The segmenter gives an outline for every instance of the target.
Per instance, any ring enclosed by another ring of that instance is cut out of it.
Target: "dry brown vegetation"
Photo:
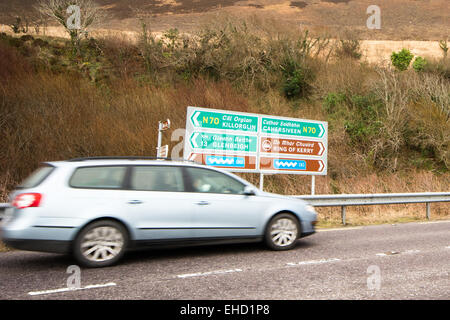
[[[164,142],[174,147],[181,141],[169,141],[174,130],[185,126],[186,109],[188,105],[329,121],[329,175],[316,179],[316,193],[363,193],[448,191],[450,186],[449,162],[450,138],[448,61],[437,61],[443,66],[436,67],[430,62],[429,70],[419,74],[413,71],[397,72],[388,67],[369,65],[346,53],[315,54],[319,47],[324,53],[334,49],[325,38],[317,39],[293,32],[280,32],[284,27],[270,29],[253,21],[217,23],[198,30],[194,39],[187,38],[173,29],[166,32],[162,39],[157,39],[143,29],[139,43],[130,42],[123,38],[90,39],[84,42],[82,56],[73,56],[69,42],[61,39],[18,39],[3,35],[0,44],[0,126],[1,130],[0,187],[2,201],[10,190],[42,161],[59,160],[83,156],[114,155],[154,155],[156,144],[156,122],[170,117],[174,128],[166,134]],[[411,206],[349,208],[348,219],[350,223],[392,222],[425,217],[424,208],[415,204]],[[286,194],[308,194],[310,190],[310,177],[277,175],[265,178],[266,190]],[[334,209],[320,209],[323,226],[339,223],[339,211]],[[432,217],[449,217],[448,203],[432,206]],[[258,176],[246,174],[246,178],[256,184]]]
[[[342,33],[349,29],[358,34],[358,38],[362,39],[395,40],[437,40],[449,38],[450,23],[448,5],[448,0],[319,0],[290,1],[286,0],[167,0],[96,0],[108,17],[102,24],[104,28],[110,29],[132,31],[139,31],[138,18],[143,17],[151,19],[152,31],[163,31],[170,28],[177,28],[183,31],[190,31],[195,29],[202,21],[214,19],[225,14],[231,14],[246,17],[253,15],[257,15],[266,20],[272,19],[289,23],[294,28],[301,27],[310,30],[313,35],[326,34],[332,37],[339,38]],[[32,7],[39,0],[0,0],[0,23],[7,24],[11,23],[17,15],[27,16]],[[382,20],[382,30],[369,30],[366,26],[366,21],[368,17],[366,10],[369,5],[377,5],[381,8]]]

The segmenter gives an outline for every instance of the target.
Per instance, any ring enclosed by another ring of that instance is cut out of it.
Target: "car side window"
[[[122,188],[124,179],[126,172],[127,168],[123,166],[100,166],[96,167],[81,167],[76,169],[70,180],[69,185],[76,188],[88,188],[111,189],[118,189]]]
[[[233,194],[243,194],[245,187],[245,185],[239,181],[229,176],[219,172],[211,170],[199,168],[186,168],[189,175],[191,184],[191,188],[193,192],[208,193]]]
[[[180,167],[170,166],[158,166],[154,165],[152,166],[135,166],[132,171],[130,181],[130,185],[132,190],[149,191],[184,192],[184,183],[182,170]]]

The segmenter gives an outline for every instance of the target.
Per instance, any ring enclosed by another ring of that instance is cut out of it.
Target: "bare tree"
[[[90,28],[100,22],[102,14],[98,5],[92,0],[39,0],[36,9],[44,15],[56,20],[59,24],[63,26],[70,36],[72,43],[78,52],[80,48],[80,42],[83,36],[87,37],[89,32]]]
[[[11,29],[14,33],[28,33],[30,25],[31,23],[32,25],[33,16],[32,18],[33,13],[32,11],[21,9],[23,8],[13,8],[9,14],[8,13],[7,18],[9,22],[8,24]]]

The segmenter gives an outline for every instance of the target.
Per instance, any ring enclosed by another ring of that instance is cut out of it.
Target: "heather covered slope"
[[[101,37],[84,40],[79,51],[74,51],[70,42],[64,39],[26,36],[22,37],[0,35],[0,124],[2,132],[0,166],[0,185],[2,197],[42,161],[101,155],[154,155],[156,144],[156,122],[170,117],[173,125],[162,142],[169,144],[172,156],[179,156],[183,140],[180,131],[185,125],[186,109],[188,105],[329,121],[329,169],[327,177],[317,177],[315,193],[355,193],[445,191],[450,190],[450,119],[450,78],[448,57],[430,61],[420,72],[410,68],[401,72],[389,66],[373,65],[360,61],[357,40],[352,39],[332,44],[325,38],[316,39],[306,32],[300,33],[283,25],[264,24],[259,20],[234,20],[211,23],[195,31],[192,36],[183,35],[175,29],[166,30],[161,38],[155,38],[143,27],[137,44],[121,37]],[[423,205],[350,209],[349,223],[382,222],[424,218]],[[286,194],[309,194],[310,177],[277,175],[265,177],[266,190]],[[340,221],[338,211],[323,209],[321,215],[324,224]],[[432,207],[434,217],[449,217],[448,204],[437,204]],[[246,175],[256,185],[258,176]]]
[[[314,0],[291,1],[279,0],[249,0],[245,1],[227,0],[97,0],[98,4],[102,7],[107,16],[102,23],[104,28],[126,31],[139,31],[138,19],[143,17],[151,19],[152,31],[161,31],[175,27],[183,31],[193,31],[202,21],[213,19],[218,15],[231,14],[244,17],[256,14],[263,19],[288,22],[295,26],[309,29],[312,33],[327,34],[332,37],[337,37],[344,31],[348,29],[357,34],[357,38],[371,40],[436,40],[449,38],[450,22],[449,4],[447,0]],[[16,15],[31,15],[32,6],[37,0],[0,0],[0,23],[9,24]],[[381,10],[382,28],[378,30],[368,30],[366,26],[367,15],[366,10],[369,5],[378,5]]]

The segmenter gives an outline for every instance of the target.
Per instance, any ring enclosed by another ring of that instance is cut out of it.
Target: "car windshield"
[[[32,188],[37,186],[45,180],[55,168],[52,166],[47,165],[39,168],[35,171],[28,177],[19,185],[18,184],[17,189],[21,189]]]

